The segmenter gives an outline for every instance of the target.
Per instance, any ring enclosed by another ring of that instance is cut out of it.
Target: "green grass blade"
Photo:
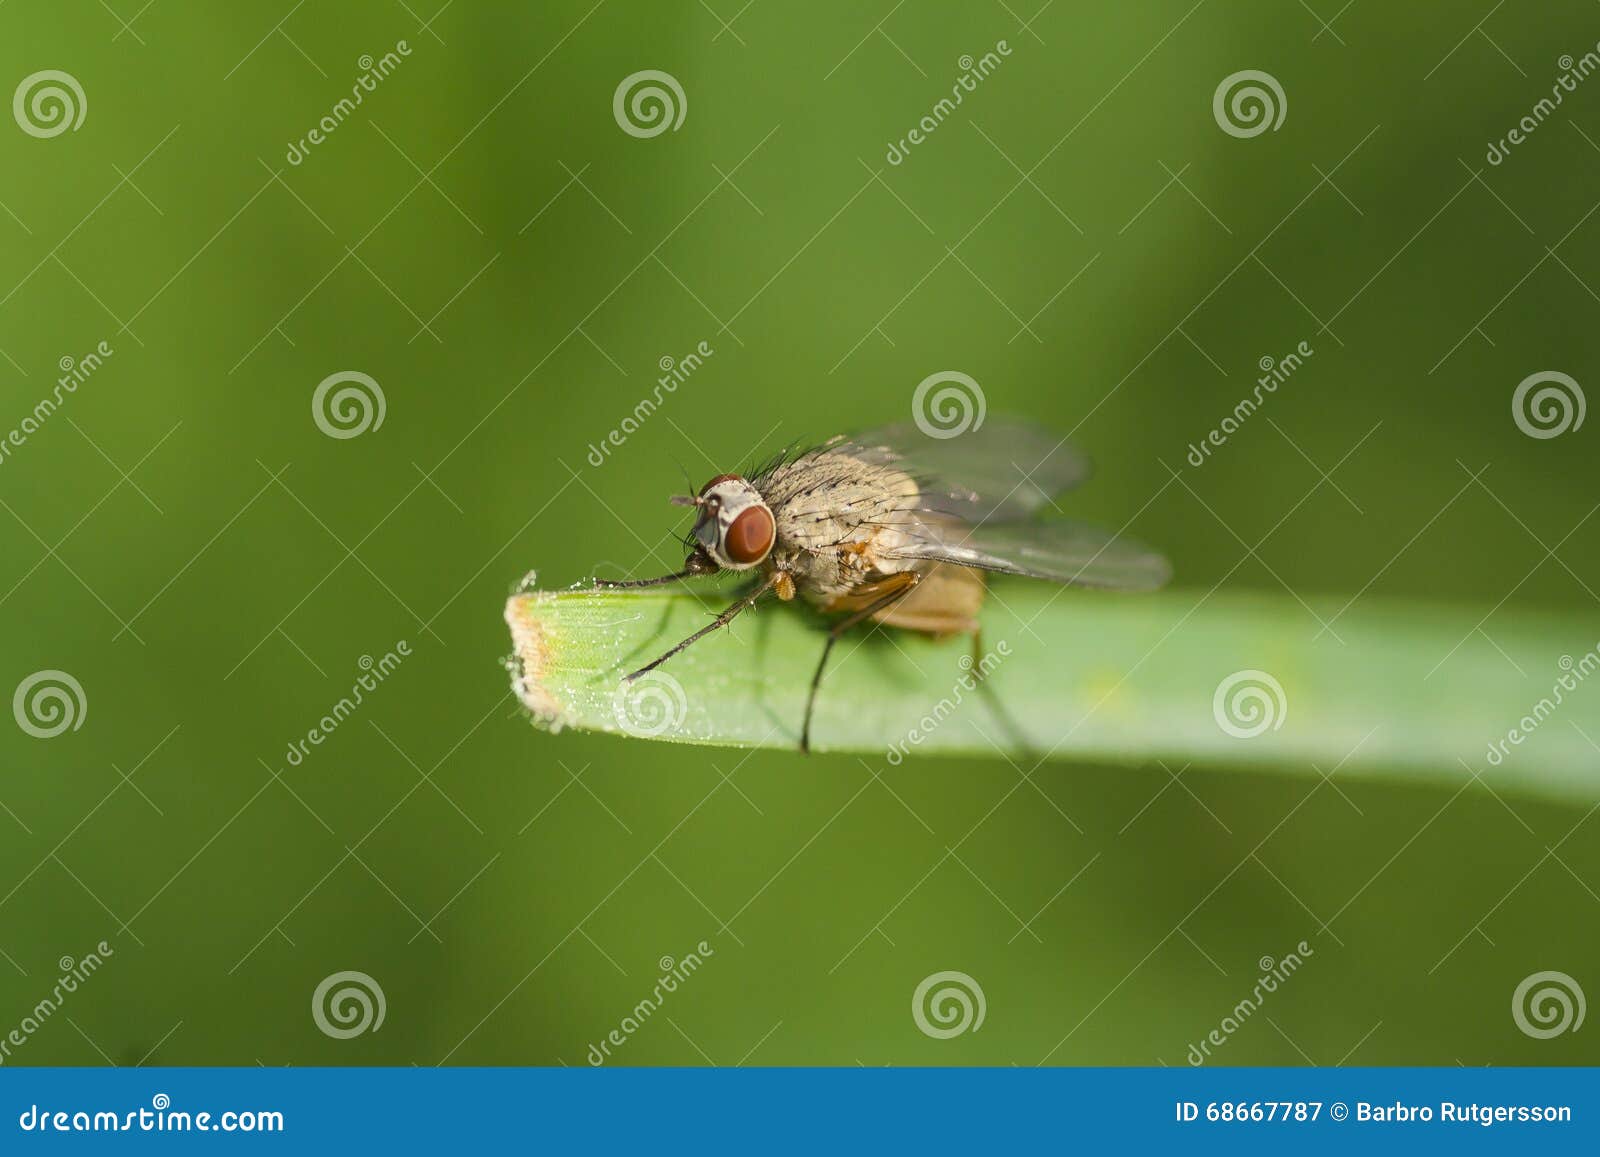
[[[934,754],[1039,759],[1268,765],[1309,773],[1372,774],[1462,784],[1473,773],[1517,791],[1587,801],[1600,795],[1600,698],[1599,657],[1600,622],[1501,612],[1492,619],[1493,640],[1476,628],[1484,616],[1476,609],[1366,602],[1338,617],[1326,633],[1299,602],[1284,596],[1167,592],[1157,595],[1117,595],[1021,583],[998,584],[984,611],[982,681],[967,669],[973,641],[880,630],[842,638],[822,685],[812,735],[814,749],[901,760]],[[535,592],[513,596],[505,608],[514,643],[513,682],[524,703],[546,724],[682,742],[795,749],[810,677],[822,650],[826,621],[802,606],[765,602],[631,686],[620,679],[696,629],[731,595],[701,590]],[[1266,672],[1282,690],[1251,677],[1217,706],[1218,686],[1245,671]],[[1338,607],[1313,606],[1325,622]]]

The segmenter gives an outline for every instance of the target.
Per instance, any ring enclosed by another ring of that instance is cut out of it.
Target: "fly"
[[[978,640],[987,573],[1011,574],[1076,586],[1129,590],[1155,590],[1171,577],[1167,560],[1142,544],[1075,522],[1034,517],[1054,496],[1082,482],[1090,473],[1086,459],[1037,425],[995,419],[954,439],[932,439],[910,424],[893,425],[781,457],[750,475],[718,474],[693,495],[670,500],[697,512],[684,569],[653,579],[596,582],[607,589],[650,587],[723,572],[754,572],[755,585],[707,624],[625,679],[632,682],[732,620],[770,594],[785,602],[800,598],[823,614],[835,616],[811,683],[799,744],[809,752],[813,709],[832,647],[845,632],[866,621],[941,637],[964,633]]]

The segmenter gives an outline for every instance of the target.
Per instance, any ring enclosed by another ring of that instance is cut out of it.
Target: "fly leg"
[[[696,549],[687,557],[683,570],[655,578],[628,580],[610,580],[595,578],[591,580],[595,589],[636,589],[660,586],[700,576],[715,574],[719,568],[702,549]]]
[[[902,586],[879,598],[861,610],[831,626],[825,646],[812,680],[806,707],[800,743],[801,753],[809,753],[809,734],[815,702],[822,677],[831,651],[838,638],[846,631],[909,594],[920,580],[920,575],[915,572],[902,572],[908,575],[908,581]]]
[[[711,623],[698,630],[643,667],[625,676],[625,681],[631,682],[660,665],[706,635],[729,624],[734,617],[751,606],[776,583],[778,571],[773,571],[748,593],[737,600],[716,616]]]
[[[980,662],[983,653],[982,638],[982,631],[981,626],[973,630],[970,656],[971,670],[975,673],[974,678],[981,681],[984,675]]]
[[[611,580],[596,578],[592,580],[595,589],[638,589],[665,585],[700,575],[705,572],[694,569],[686,569],[682,571],[654,578],[630,580]]]

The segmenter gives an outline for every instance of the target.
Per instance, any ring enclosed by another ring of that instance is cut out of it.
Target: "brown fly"
[[[1171,574],[1165,558],[1141,544],[1071,521],[1033,517],[1055,496],[1087,478],[1088,461],[1049,433],[1027,423],[993,420],[956,438],[933,438],[909,424],[894,425],[780,457],[746,476],[716,475],[695,494],[671,499],[698,512],[683,570],[653,579],[596,582],[609,589],[650,587],[725,571],[757,571],[755,586],[701,628],[626,678],[631,682],[732,620],[770,593],[785,602],[799,596],[825,614],[836,615],[813,677],[801,732],[800,750],[808,751],[813,707],[831,649],[843,633],[866,620],[936,636],[971,634],[976,645],[987,571],[1079,586],[1145,591],[1161,586]]]

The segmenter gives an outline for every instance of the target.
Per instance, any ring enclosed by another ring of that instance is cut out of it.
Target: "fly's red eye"
[[[724,549],[728,557],[737,564],[751,565],[760,561],[771,549],[775,535],[775,523],[772,515],[765,507],[753,506],[739,514],[728,528],[724,542]]]
[[[728,481],[737,481],[741,480],[739,476],[735,474],[722,474],[713,478],[702,487],[699,493],[702,497],[710,490],[721,483]]]

